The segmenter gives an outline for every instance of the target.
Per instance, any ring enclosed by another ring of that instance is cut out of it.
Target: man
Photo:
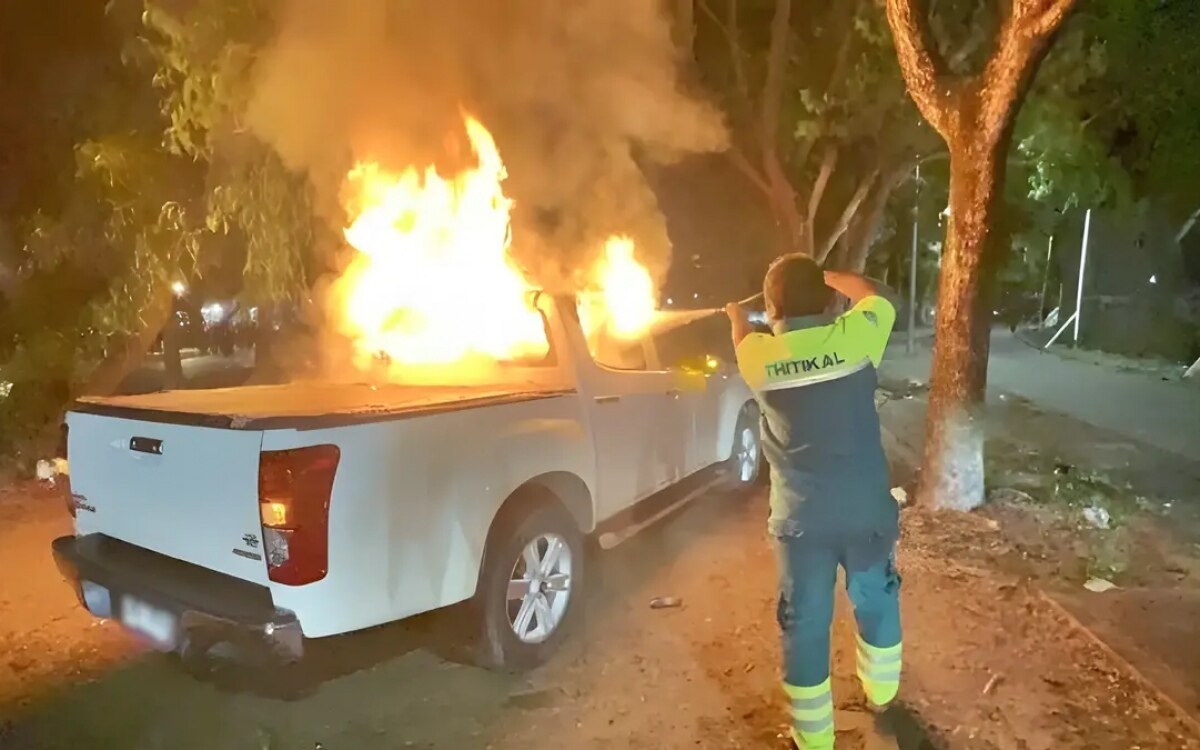
[[[841,564],[859,628],[857,670],[869,704],[880,711],[897,695],[901,663],[899,600],[900,579],[894,564],[894,550],[898,535],[898,506],[892,498],[875,403],[876,373],[895,319],[895,309],[870,281],[852,274],[823,270],[808,256],[794,255],[781,258],[769,268],[764,283],[765,308],[773,333],[753,333],[745,311],[736,304],[727,305],[739,369],[756,396],[762,412],[762,444],[771,472],[769,529],[778,549],[780,576],[778,615],[783,637],[785,691],[790,698],[794,741],[803,750],[833,748],[834,734],[830,671],[830,639],[837,569]],[[853,308],[841,316],[829,314],[836,291],[849,299]]]

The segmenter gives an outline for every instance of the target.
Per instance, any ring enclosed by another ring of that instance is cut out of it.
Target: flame
[[[345,184],[346,208],[351,220],[343,235],[357,252],[334,286],[335,314],[340,329],[353,343],[357,368],[370,371],[382,360],[404,369],[405,377],[421,376],[412,367],[427,367],[434,378],[446,376],[446,365],[459,374],[484,371],[491,362],[543,358],[550,349],[543,318],[531,303],[534,285],[510,258],[510,201],[501,190],[507,172],[493,138],[481,123],[467,115],[464,126],[477,163],[449,179],[441,177],[432,166],[392,172],[373,162],[360,162],[348,173]],[[586,275],[588,291],[581,295],[581,318],[589,343],[601,335],[633,340],[650,327],[655,311],[655,288],[649,271],[635,259],[633,240],[616,234],[607,240],[603,257]]]
[[[509,258],[511,203],[501,190],[506,171],[492,136],[480,122],[468,116],[464,125],[478,164],[447,180],[431,166],[419,172],[414,166],[395,174],[372,162],[358,164],[347,176],[348,211],[354,220],[343,234],[358,252],[337,283],[342,331],[354,342],[357,366],[367,368],[382,355],[395,364],[446,365],[472,359],[507,360],[544,357],[549,348],[542,317],[530,304],[532,285]]]
[[[635,247],[633,240],[626,236],[614,235],[606,241],[605,252],[595,271],[598,298],[595,303],[601,311],[593,325],[602,325],[608,335],[621,339],[635,339],[644,333],[653,321],[656,308],[656,297],[654,284],[648,269],[636,260],[634,253]]]

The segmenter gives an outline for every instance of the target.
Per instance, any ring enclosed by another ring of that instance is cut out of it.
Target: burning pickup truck
[[[610,237],[590,288],[565,298],[541,293],[509,256],[511,204],[500,189],[506,171],[489,133],[470,117],[465,124],[478,164],[447,180],[432,169],[390,172],[375,164],[358,164],[347,177],[347,242],[355,254],[331,290],[334,323],[351,348],[350,379],[82,400],[68,413],[66,429],[75,535],[54,541],[54,558],[88,610],[100,617],[112,617],[164,648],[204,653],[220,642],[267,644],[286,659],[300,658],[306,640],[355,631],[469,600],[484,663],[507,668],[535,665],[555,649],[578,614],[588,534],[609,547],[698,492],[662,492],[714,465],[728,463],[737,482],[752,483],[760,472],[759,419],[751,394],[736,374],[709,363],[672,368],[659,345],[669,314],[654,312],[654,286],[629,237]]]
[[[654,331],[605,355],[612,367],[595,362],[573,300],[540,294],[532,306],[545,326],[549,345],[542,356],[496,367],[504,377],[489,385],[438,386],[308,383],[89,399],[77,403],[67,418],[71,500],[77,534],[54,541],[54,558],[87,609],[99,617],[113,617],[165,649],[203,650],[222,642],[266,644],[286,659],[300,658],[306,640],[350,632],[466,601],[478,625],[482,662],[511,669],[540,663],[562,640],[579,614],[588,534],[609,547],[697,493],[662,492],[717,465],[735,482],[753,483],[760,470],[758,414],[750,393],[738,376],[713,362],[706,370],[668,370],[660,361]]]

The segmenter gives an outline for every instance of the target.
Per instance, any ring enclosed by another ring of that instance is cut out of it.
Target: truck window
[[[610,369],[628,371],[643,371],[648,369],[645,349],[641,341],[623,341],[604,336],[600,336],[595,342],[589,342],[589,350],[594,360],[602,366]]]
[[[657,335],[655,339],[655,345],[663,366],[669,368],[691,367],[703,362],[709,357],[716,357],[727,363],[735,361],[728,323],[725,319],[715,316],[690,323]]]

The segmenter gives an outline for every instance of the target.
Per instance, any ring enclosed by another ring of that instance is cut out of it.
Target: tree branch
[[[1004,21],[996,48],[985,69],[976,91],[980,98],[979,123],[987,147],[994,149],[1010,126],[1022,98],[1020,94],[1027,84],[1035,68],[1034,63],[1045,50],[1052,35],[1066,18],[1077,0],[1014,0],[1012,12]]]
[[[748,82],[745,73],[744,59],[745,54],[741,46],[738,19],[738,0],[729,0],[727,4],[727,21],[722,21],[711,8],[706,0],[697,0],[698,6],[724,36],[728,45],[731,65],[734,72],[735,88],[742,98],[747,109],[751,109],[752,105]]]
[[[944,64],[931,42],[931,36],[927,22],[921,15],[914,0],[886,0],[888,22],[892,33],[899,63],[908,91],[923,116],[945,139],[950,140],[952,112],[950,104],[951,90],[944,78]]]
[[[860,274],[863,270],[871,250],[871,243],[893,192],[910,177],[917,162],[914,157],[903,160],[884,172],[871,190],[869,196],[855,215],[854,219],[844,235],[849,246],[843,262],[843,268]]]
[[[761,110],[761,123],[764,149],[770,148],[774,152],[778,131],[785,69],[787,60],[791,13],[791,0],[776,0],[775,12],[771,24],[771,33],[766,75],[763,89]]]
[[[838,162],[840,151],[836,145],[831,144],[825,149],[818,175],[814,183],[809,199],[807,217],[807,224],[809,235],[813,240],[815,246],[815,225],[817,213],[826,188],[830,178]],[[815,250],[814,246],[810,251]]]
[[[688,60],[694,61],[695,55],[694,47],[695,37],[695,27],[694,6],[695,0],[676,0],[677,14],[676,20],[678,40],[680,48]]]
[[[735,146],[731,145],[725,153],[731,162],[748,181],[765,194],[769,201],[772,197],[772,190],[765,178],[758,172],[746,156]]]
[[[845,207],[834,229],[826,239],[815,259],[819,263],[823,263],[835,246],[838,240],[846,230],[868,193],[879,177],[880,172],[878,168],[860,183],[854,194]]]
[[[839,47],[827,86],[827,91],[831,92],[835,91],[841,82],[847,80],[846,71],[849,64],[851,50],[854,42],[858,37],[852,28],[853,15],[857,8],[857,2],[850,2],[846,0],[842,0],[834,4],[839,7],[843,5],[848,6],[849,28],[842,32],[842,41]]]
[[[736,85],[742,93],[748,109],[752,107],[752,101],[747,77],[745,71],[745,54],[741,46],[741,37],[739,19],[738,0],[728,0],[727,9],[727,17],[731,50],[732,63],[734,71]]]
[[[972,13],[970,24],[971,31],[967,38],[955,53],[947,59],[947,70],[958,73],[962,65],[981,47],[988,37],[989,25],[982,22],[984,13],[987,6],[981,3]]]
[[[1027,35],[1038,37],[1046,37],[1053,33],[1059,27],[1076,4],[1076,0],[1015,0],[1011,16]]]

